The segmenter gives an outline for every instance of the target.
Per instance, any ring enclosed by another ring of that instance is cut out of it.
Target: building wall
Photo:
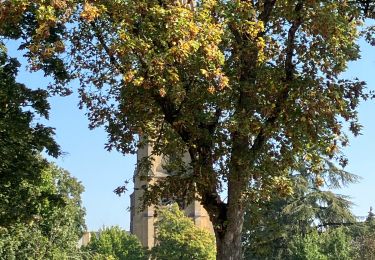
[[[83,246],[87,246],[91,239],[91,232],[86,232],[88,231],[84,232],[83,232],[82,236],[79,240],[77,246],[79,248],[81,248]]]
[[[154,224],[156,220],[155,213],[155,207],[153,206],[147,207],[144,211],[140,212],[141,202],[140,198],[143,196],[143,188],[148,184],[146,180],[140,180],[137,169],[135,169],[133,181],[134,181],[134,191],[131,195],[131,218],[130,229],[131,233],[137,236],[141,242],[143,246],[151,248],[155,245],[155,229]],[[213,228],[206,211],[198,201],[194,201],[184,209],[186,215],[192,218],[194,222],[197,226],[207,230],[213,234]],[[162,158],[156,156],[151,170],[150,175],[154,177],[150,182],[154,182],[158,178],[162,178],[166,176],[166,172],[162,169]],[[138,162],[144,157],[150,155],[153,147],[147,146],[138,150],[137,157]],[[188,156],[186,156],[185,160],[189,160]]]

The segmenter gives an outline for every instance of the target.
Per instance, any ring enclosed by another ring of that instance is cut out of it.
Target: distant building
[[[78,242],[78,243],[77,247],[80,248],[83,246],[87,246],[91,239],[91,232],[86,231],[84,232],[83,232],[82,236]]]
[[[140,180],[138,172],[138,169],[135,169],[133,180],[134,180],[134,192],[130,195],[131,201],[131,215],[130,232],[138,237],[144,247],[152,248],[155,244],[155,228],[154,224],[156,220],[154,209],[154,206],[147,207],[144,211],[140,212],[139,209],[142,203],[140,199],[143,194],[143,190],[149,183],[145,180]],[[207,230],[213,234],[213,228],[206,211],[198,201],[195,201],[185,207],[184,210],[185,214],[191,218],[197,226]],[[162,178],[168,175],[162,167],[162,157],[156,157],[151,170],[150,176],[154,176],[150,183],[154,182],[158,178]],[[138,150],[137,155],[137,161],[139,161],[143,158],[151,155],[152,147],[150,146],[146,146]],[[184,159],[188,161],[189,157]]]

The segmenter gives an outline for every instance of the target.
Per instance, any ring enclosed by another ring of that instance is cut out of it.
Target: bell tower
[[[150,183],[154,182],[156,179],[165,177],[168,175],[162,166],[162,156],[154,157],[153,165],[150,170],[152,178],[149,182],[140,178],[138,168],[135,169],[133,178],[134,186],[134,192],[130,195],[131,201],[131,213],[130,232],[138,237],[144,247],[152,248],[155,244],[155,228],[154,224],[156,220],[154,211],[155,209],[154,205],[147,207],[144,211],[140,212],[139,209],[142,203],[141,200],[144,188]],[[213,228],[206,211],[198,201],[194,201],[184,208],[185,215],[191,218],[198,227],[205,229],[212,233],[213,233]],[[152,154],[152,148],[150,145],[146,145],[138,150],[137,155],[137,163],[143,158]],[[187,154],[183,160],[189,161],[190,159]]]

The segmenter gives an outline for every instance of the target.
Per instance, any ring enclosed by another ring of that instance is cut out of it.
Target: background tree
[[[182,211],[179,208],[177,204],[173,204],[164,208],[160,208],[157,210],[156,237],[157,244],[152,248],[151,253],[152,259],[159,259],[184,260],[197,259],[195,260],[204,259],[211,260],[215,259],[216,252],[215,251],[215,238],[208,231],[198,228],[190,218],[186,217]]]
[[[292,192],[287,175],[303,164],[318,181],[323,158],[328,157],[346,166],[347,160],[341,156],[340,149],[347,144],[347,139],[342,129],[345,121],[356,136],[360,130],[356,109],[361,98],[366,98],[362,81],[339,78],[349,61],[359,59],[359,49],[356,41],[359,34],[358,26],[372,13],[372,1],[316,1],[288,0],[230,1],[212,0],[192,1],[186,6],[184,1],[154,0],[94,1],[66,0],[48,1],[4,0],[0,12],[0,34],[6,37],[21,39],[32,69],[43,69],[47,75],[54,75],[57,84],[55,90],[62,90],[60,86],[76,76],[80,81],[81,105],[87,107],[90,127],[105,126],[109,134],[108,149],[115,148],[124,153],[131,153],[147,143],[153,146],[153,153],[143,166],[152,164],[152,156],[163,154],[174,159],[168,160],[175,174],[148,186],[144,199],[146,204],[159,202],[161,198],[175,196],[190,201],[194,199],[200,200],[213,222],[216,238],[218,259],[241,259],[241,234],[246,205],[257,201],[272,193],[287,194]],[[187,166],[181,161],[185,152],[189,153],[191,161]],[[227,192],[227,199],[220,197],[224,188]]]
[[[101,229],[98,234],[92,233],[92,239],[85,249],[90,255],[88,259],[95,259],[100,260],[104,259],[111,260],[109,259],[116,260],[114,259],[123,260],[144,260],[148,259],[147,255],[147,251],[142,246],[139,240],[135,236],[130,234],[126,231],[117,226],[105,228]]]
[[[40,177],[42,181],[39,185],[30,187],[30,190],[37,194],[41,193],[49,195],[38,202],[39,207],[38,214],[33,216],[33,220],[26,222],[18,221],[6,226],[0,227],[0,255],[5,259],[81,259],[82,255],[77,248],[77,243],[85,228],[84,219],[84,211],[80,196],[83,191],[82,185],[66,171],[50,163],[49,166],[43,169]],[[57,204],[50,200],[51,197],[59,198],[59,203]],[[39,199],[41,197],[35,196]]]
[[[267,200],[260,201],[258,205],[252,204],[247,211],[245,217],[243,237],[243,242],[245,259],[290,259],[290,248],[293,244],[296,237],[303,237],[315,230],[328,230],[342,226],[355,225],[357,220],[350,210],[352,204],[347,197],[333,193],[328,189],[332,188],[337,189],[341,187],[357,181],[358,177],[345,171],[339,169],[328,161],[321,173],[319,182],[309,174],[302,168],[297,172],[290,173],[290,177],[292,184],[293,194],[286,197],[272,197]],[[319,238],[313,234],[311,239]]]
[[[371,207],[368,215],[365,221],[361,222],[359,221],[353,225],[350,226],[348,232],[353,239],[353,243],[358,253],[357,255],[357,259],[375,259],[375,223],[374,214]]]
[[[347,260],[356,259],[356,253],[358,253],[353,246],[352,239],[345,231],[343,228],[335,228],[337,229],[328,230],[319,234],[316,230],[309,233],[304,236],[296,236],[290,248],[290,256],[285,259],[306,260],[334,260],[338,259]]]
[[[85,227],[83,210],[80,196],[83,191],[82,185],[67,172],[57,167],[40,156],[44,150],[51,156],[57,157],[60,153],[59,147],[53,139],[54,129],[35,122],[43,118],[48,119],[49,105],[47,101],[48,93],[42,89],[32,90],[24,85],[16,82],[17,71],[20,65],[16,59],[8,57],[4,46],[0,41],[0,198],[0,255],[8,259],[57,259],[78,258],[77,243]]]
[[[60,153],[58,145],[54,142],[53,137],[54,132],[52,128],[47,127],[40,123],[35,123],[34,118],[48,118],[49,105],[47,101],[47,92],[39,89],[35,90],[29,89],[22,84],[16,82],[16,77],[18,69],[20,65],[17,60],[8,57],[4,46],[0,41],[0,159],[0,227],[6,227],[13,223],[18,223],[28,221],[32,221],[33,217],[40,213],[41,206],[41,202],[49,198],[51,203],[59,202],[57,197],[47,197],[52,195],[40,190],[44,183],[43,172],[47,166],[47,162],[39,156],[45,149],[49,155],[56,157]]]

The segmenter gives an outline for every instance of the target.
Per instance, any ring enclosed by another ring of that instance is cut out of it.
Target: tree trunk
[[[244,161],[244,152],[248,152],[248,140],[247,136],[241,136],[235,135],[230,167],[231,172],[228,177],[228,191],[227,202],[224,202],[217,191],[216,177],[213,167],[212,153],[209,147],[205,149],[200,148],[200,153],[198,157],[202,161],[194,162],[194,169],[197,176],[202,175],[206,175],[208,180],[203,186],[197,185],[197,189],[201,192],[202,204],[208,213],[214,228],[216,240],[216,247],[217,249],[216,260],[238,260],[242,259],[242,231],[244,219],[245,207],[244,193],[248,185],[250,176],[247,167],[240,162]],[[191,158],[196,158],[193,150],[189,150]]]
[[[217,251],[217,260],[238,260],[242,259],[242,244],[241,238],[244,219],[245,207],[244,193],[248,186],[250,173],[249,175],[248,166],[241,163],[247,159],[245,155],[248,153],[249,148],[248,144],[249,142],[248,137],[235,132],[232,136],[233,143],[230,166],[230,173],[228,177],[228,200],[224,212],[222,210],[220,215],[216,219],[217,224],[213,221],[216,239]]]
[[[228,225],[225,231],[221,230],[215,230],[217,251],[217,255],[216,260],[238,260],[242,259],[242,248],[241,237],[244,218],[244,211],[238,208],[233,211],[228,211]]]

